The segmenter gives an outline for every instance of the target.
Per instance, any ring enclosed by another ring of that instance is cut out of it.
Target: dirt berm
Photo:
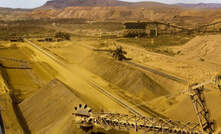
[[[74,116],[71,115],[74,111],[74,106],[76,106],[80,104],[84,104],[80,98],[71,91],[72,90],[61,82],[55,79],[51,81],[48,85],[42,88],[38,91],[32,96],[23,101],[19,106],[24,117],[28,127],[31,134],[85,134],[85,132],[79,128],[81,124],[76,124],[74,121]],[[107,134],[119,134],[117,133],[127,134],[127,132],[123,132],[112,130],[106,131],[102,129],[94,127],[93,130],[89,130],[92,132],[98,132],[102,133],[104,132]]]
[[[114,59],[105,58],[99,55],[94,54],[94,55],[89,57],[83,61],[82,61],[81,65],[85,68],[89,70],[93,73],[98,75],[104,79],[120,87],[121,88],[126,90],[134,95],[138,97],[144,98],[148,100],[164,95],[166,95],[168,92],[155,81],[148,76],[148,75],[141,71],[120,62],[113,60]]]
[[[19,106],[28,126],[31,133],[36,134],[66,134],[73,133],[72,115],[74,106],[75,106],[82,102],[79,98],[72,93],[71,90],[58,80],[52,80],[47,86],[42,88],[38,91],[32,96],[23,101]]]
[[[177,56],[178,57],[183,58],[189,60],[198,60],[203,59],[203,60],[218,64],[220,65],[221,59],[221,52],[220,54],[221,48],[221,44],[220,46],[221,40],[221,35],[208,35],[206,36],[198,36],[193,39],[186,44],[180,48],[181,55]]]
[[[135,97],[139,98],[143,98],[146,100],[151,100],[160,96],[164,96],[174,92],[176,91],[178,83],[172,81],[150,73],[144,72],[134,67],[123,62],[117,61],[111,58],[111,54],[110,56],[108,56],[102,52],[94,52],[86,48],[76,45],[71,45],[70,47],[64,48],[54,49],[50,49],[51,52],[55,53],[70,63],[78,64],[79,65],[91,72],[99,76],[105,80],[125,90],[123,92],[127,94],[128,93],[133,95],[133,99]]]
[[[194,110],[193,104],[192,104],[190,99],[189,96],[183,95],[185,96],[181,96],[182,98],[182,100],[175,105],[170,108],[166,113],[167,116],[168,114],[168,117],[174,120],[180,120],[185,121],[198,122],[198,119]],[[210,92],[205,92],[206,101],[208,109],[209,109],[211,120],[215,120],[216,126],[218,128],[220,128],[221,126],[221,112],[220,114],[221,105],[219,105],[221,102],[220,92],[218,91],[214,91]]]

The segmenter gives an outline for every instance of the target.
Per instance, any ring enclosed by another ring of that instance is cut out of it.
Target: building
[[[128,23],[124,23],[124,30],[123,32],[125,37],[155,37],[161,35],[169,34],[186,33],[190,31],[189,29],[185,29],[185,28],[169,24],[170,23],[153,22],[126,22]]]

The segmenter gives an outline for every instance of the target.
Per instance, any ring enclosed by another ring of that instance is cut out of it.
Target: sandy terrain
[[[132,114],[137,114],[148,117],[158,117],[187,122],[198,122],[192,103],[188,95],[179,93],[188,87],[189,85],[197,82],[200,83],[213,77],[218,73],[221,73],[221,35],[210,35],[199,36],[191,35],[172,35],[161,36],[154,38],[123,38],[124,22],[131,21],[158,21],[185,27],[186,28],[194,28],[204,24],[208,24],[220,21],[221,9],[182,9],[165,5],[151,4],[147,7],[141,7],[145,3],[141,3],[134,7],[122,6],[116,6],[110,7],[104,6],[100,7],[95,4],[94,6],[82,6],[68,7],[61,10],[51,9],[40,10],[40,8],[32,10],[29,12],[5,9],[8,15],[0,13],[0,18],[16,20],[19,17],[30,19],[26,21],[1,22],[0,26],[1,32],[0,31],[1,40],[9,39],[9,36],[38,36],[34,39],[29,39],[38,45],[33,45],[29,42],[18,42],[0,41],[0,62],[6,68],[0,68],[0,104],[1,114],[6,134],[27,134],[31,133],[36,134],[73,134],[71,133],[83,134],[82,130],[78,128],[80,126],[73,123],[72,116],[73,108],[80,103],[85,103],[97,112],[102,111],[115,113]],[[216,122],[217,129],[221,130],[221,111],[220,113],[221,94],[214,85],[208,84],[205,93],[207,103],[211,116]],[[110,53],[105,53],[92,51],[92,49],[115,49],[114,43],[122,46],[127,53],[127,57],[132,58],[130,62],[113,60]],[[72,40],[68,41],[54,42],[44,42],[44,36],[53,36],[60,31],[69,33]],[[207,30],[220,30],[220,24],[207,26]],[[96,128],[95,131],[104,132],[108,134],[123,133],[116,131],[106,131]],[[31,69],[18,69],[26,66]],[[46,17],[54,19],[41,19]],[[30,18],[38,18],[32,21]],[[14,69],[10,69],[6,67],[14,67]],[[36,41],[40,38],[41,42]]]
[[[8,49],[0,49],[3,56],[16,58],[26,60],[32,68],[32,70],[7,70],[9,77],[9,83],[15,89],[15,93],[20,92],[17,95],[17,100],[22,101],[20,107],[29,128],[34,133],[63,133],[67,134],[81,130],[72,128],[71,112],[74,106],[80,102],[84,102],[93,107],[96,111],[103,110],[112,112],[129,113],[129,110],[98,90],[96,84],[115,96],[123,102],[146,116],[166,116],[174,120],[198,122],[190,100],[187,95],[180,95],[179,92],[187,88],[188,84],[180,83],[159,75],[142,69],[124,62],[120,62],[112,59],[110,54],[106,53],[100,53],[92,51],[91,48],[114,48],[110,45],[105,45],[101,47],[102,40],[85,40],[81,39],[70,42],[67,41],[58,43],[38,43],[49,55],[40,52],[26,43],[21,43],[18,48],[11,48],[8,43]],[[208,36],[198,36],[184,45],[169,48],[176,52],[180,52],[176,56],[171,56],[150,52],[143,48],[122,43],[117,42],[128,52],[127,56],[133,59],[132,61],[141,65],[184,79],[190,84],[194,82],[201,82],[212,78],[221,68],[220,66],[221,62],[219,51],[220,51],[220,35],[212,35]],[[205,92],[208,106],[211,112],[212,118],[217,122],[217,126],[221,127],[221,115],[219,111],[220,95],[212,84],[206,87],[211,90]],[[21,64],[12,62],[2,61],[6,66],[21,66]],[[49,84],[47,83],[56,77],[60,82],[54,81]],[[66,100],[70,100],[70,104],[66,105]],[[95,85],[91,84],[91,80]]]
[[[16,113],[15,113],[12,99],[10,95],[9,96],[9,92],[12,92],[11,89],[9,89],[8,85],[3,76],[2,67],[0,67],[0,89],[1,87],[0,96],[1,100],[0,101],[1,113],[1,117],[3,122],[4,128],[2,128],[6,134],[24,134],[23,128],[22,127],[20,123]]]
[[[101,58],[104,54],[94,54],[91,52],[85,52],[84,46],[94,47],[99,46],[99,41],[89,41],[85,42],[78,41],[78,43],[75,42],[66,47],[56,48],[51,47],[50,50],[59,56],[71,63],[79,64],[85,68],[114,84],[119,86],[124,78],[124,74],[127,74],[127,82],[121,85],[127,85],[128,82],[133,84],[122,88],[129,90],[128,94],[130,94],[134,91],[139,92],[139,85],[143,85],[138,82],[138,86],[135,81],[141,78],[143,80],[147,78],[141,76],[147,75],[148,77],[155,78],[154,80],[159,80],[156,82],[164,88],[167,89],[173,85],[173,89],[168,90],[172,96],[160,94],[157,98],[150,101],[146,98],[146,102],[144,104],[152,105],[152,108],[158,111],[163,113],[169,117],[175,120],[191,121],[196,122],[197,120],[196,116],[194,112],[193,107],[188,96],[186,95],[176,96],[176,93],[184,89],[189,85],[180,86],[179,84],[171,84],[167,82],[169,85],[165,84],[166,80],[150,73],[145,72],[144,75],[142,73],[135,69],[136,75],[132,75],[133,73],[129,66],[125,66],[115,61],[111,61],[107,58]],[[128,57],[133,58],[133,61],[143,65],[151,67],[158,70],[186,79],[190,85],[192,82],[202,82],[206,80],[210,79],[221,69],[219,63],[220,65],[219,51],[220,47],[219,45],[219,40],[213,41],[217,38],[220,38],[220,35],[213,35],[209,36],[200,36],[195,38],[183,46],[171,48],[176,52],[181,51],[179,55],[173,56],[168,56],[147,51],[141,48],[137,47],[130,46],[126,44],[121,43],[120,45],[122,45],[128,53]],[[211,110],[212,118],[216,120],[219,128],[220,125],[220,113],[216,111],[220,107],[213,107],[219,104],[219,94],[216,89],[213,89],[214,85],[209,85],[208,88],[211,88],[212,91],[206,92],[206,96],[208,101],[208,106]],[[160,88],[155,85],[154,84],[153,88],[159,90]],[[83,44],[82,48],[77,47],[77,45]],[[130,88],[133,87],[132,85],[136,86],[131,92]],[[188,113],[188,118],[185,118],[186,113]],[[205,61],[200,60],[201,57],[205,59]],[[151,96],[149,92],[144,95],[148,95]],[[83,56],[79,58],[79,54]],[[147,87],[144,83],[144,87]],[[143,75],[138,75],[141,73]],[[133,80],[134,77],[136,80]],[[156,93],[153,95],[157,95]]]
[[[170,109],[166,111],[166,113],[170,118],[178,120],[191,121],[198,122],[198,120],[196,114],[195,114],[193,106],[190,99],[189,100],[189,96],[183,95],[177,98],[180,98],[178,103],[170,108]],[[211,114],[211,119],[215,120],[217,124],[216,123],[217,127],[220,127],[221,125],[221,114],[219,109],[221,109],[220,105],[217,105],[221,103],[220,92],[216,91],[212,91],[214,92],[206,92],[205,94],[207,102],[208,109],[210,110]]]
[[[1,80],[1,93],[1,100],[0,104],[2,109],[1,113],[3,117],[4,126],[5,128],[5,132],[11,134],[20,133],[28,133],[25,122],[23,122],[23,117],[17,105],[19,103],[30,96],[35,92],[41,87],[47,84],[54,77],[50,76],[54,73],[52,73],[52,69],[48,69],[46,64],[39,62],[32,62],[29,60],[29,56],[22,54],[25,53],[29,53],[23,49],[19,47],[20,43],[16,43],[17,48],[16,46],[15,48],[15,43],[4,42],[0,42],[2,46],[0,50],[1,55],[0,57],[0,61],[4,66],[9,67],[16,67],[18,68],[27,66],[32,68],[30,69],[10,69],[4,68],[5,73],[4,74],[4,80],[7,81],[8,86],[5,86],[4,81]],[[50,70],[50,75],[48,70],[46,69]]]
[[[53,80],[46,86],[38,90],[35,94],[24,101],[19,105],[24,116],[30,131],[35,134],[42,134],[49,133],[54,134],[55,132],[58,133],[64,133],[64,131],[68,126],[70,131],[72,130],[72,120],[73,107],[79,104],[84,104],[78,97],[74,95],[68,87],[59,81],[57,80]],[[63,125],[61,124],[65,124],[65,128]]]
[[[85,42],[78,42],[78,45],[67,43],[65,47],[59,47],[58,48],[59,44],[49,45],[51,47],[48,47],[43,44],[42,47],[46,47],[50,51],[54,53],[66,61],[73,64],[77,64],[85,68],[89,71],[104,79],[114,85],[115,85],[121,88],[117,89],[113,88],[109,91],[113,92],[119,96],[126,99],[131,102],[136,106],[148,107],[152,107],[153,109],[158,111],[159,109],[164,110],[170,105],[174,103],[174,99],[173,98],[168,101],[167,102],[168,98],[163,96],[170,96],[170,94],[176,94],[180,89],[177,90],[177,87],[181,87],[184,88],[185,86],[178,83],[155,74],[149,72],[145,72],[127,64],[113,60],[113,59],[106,55],[95,53],[88,49],[83,46],[77,46]],[[157,107],[153,105],[158,103],[163,100],[162,107]],[[164,98],[158,99],[153,102],[148,101],[162,96]],[[97,42],[92,41],[93,44]],[[167,83],[167,85],[164,84]]]
[[[180,49],[181,53],[182,54],[176,57],[183,58],[186,60],[192,60],[199,61],[200,59],[200,58],[205,60],[206,63],[208,63],[220,65],[221,61],[221,52],[220,54],[221,49],[220,45],[221,41],[220,37],[221,37],[220,35],[207,35],[203,36],[198,36],[186,44],[182,47]]]
[[[18,103],[20,102],[29,96],[33,93],[38,89],[46,84],[51,80],[52,80],[51,74],[48,74],[47,69],[47,65],[41,62],[32,62],[31,63],[30,58],[27,54],[26,56],[25,53],[30,53],[30,52],[22,48],[14,48],[10,47],[6,49],[0,49],[1,56],[0,57],[0,61],[4,66],[11,67],[29,67],[32,69],[6,69],[7,74],[8,76],[8,80],[9,84],[13,89],[14,95],[15,93],[16,100]],[[26,63],[14,61],[16,60],[20,60],[25,62]],[[21,44],[17,43],[18,47],[19,46]],[[52,69],[50,69],[51,71],[52,73]]]

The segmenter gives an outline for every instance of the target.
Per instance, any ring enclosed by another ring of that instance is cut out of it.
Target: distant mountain
[[[113,7],[120,6],[134,6],[151,7],[173,7],[175,6],[160,3],[154,2],[127,2],[116,0],[52,0],[50,1],[49,1],[41,7],[39,8],[42,9],[63,9],[67,7]]]
[[[53,0],[48,2],[41,7],[38,8],[33,11],[31,16],[38,18],[80,18],[92,20],[160,20],[164,21],[166,19],[173,18],[174,16],[179,14],[180,10],[177,6],[173,5],[171,5],[155,2],[128,2],[116,0]]]
[[[192,4],[179,3],[174,5],[179,6],[186,8],[193,8],[204,9],[202,8],[207,9],[217,9],[221,8],[221,4],[215,3],[206,3]]]
[[[72,6],[91,6],[89,7],[94,6],[125,6],[129,4],[128,2],[123,2],[115,0],[53,0],[49,1],[40,8],[54,8],[52,9],[64,8]]]
[[[27,15],[33,10],[27,9],[19,9],[5,8],[1,8],[0,6],[0,20],[11,20],[22,19],[30,17]]]
[[[3,12],[7,12],[20,11],[32,11],[32,9],[28,9],[14,8],[10,8],[0,7],[0,11]]]

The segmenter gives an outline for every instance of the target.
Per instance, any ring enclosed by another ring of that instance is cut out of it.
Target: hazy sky
[[[0,7],[4,7],[17,8],[31,8],[38,7],[42,5],[47,1],[49,0],[0,0]],[[221,3],[221,0],[122,0],[125,1],[135,2],[140,1],[153,1],[165,3],[170,3],[168,4],[175,3],[198,3],[202,2],[207,3]]]

